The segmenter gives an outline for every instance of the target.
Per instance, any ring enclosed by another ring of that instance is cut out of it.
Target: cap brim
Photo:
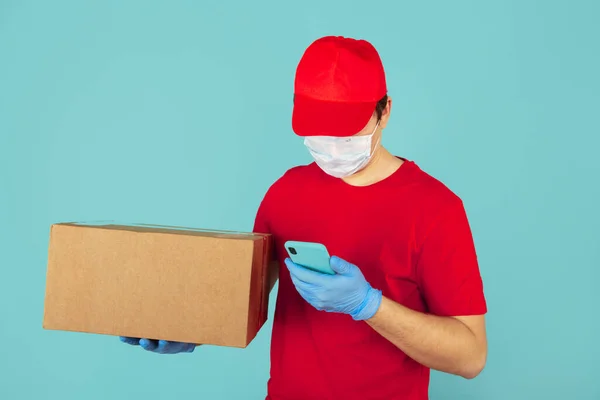
[[[346,103],[315,100],[304,96],[295,95],[292,117],[292,128],[295,133],[300,136],[327,136],[344,137],[354,135],[358,133],[367,125],[375,110],[377,102]]]

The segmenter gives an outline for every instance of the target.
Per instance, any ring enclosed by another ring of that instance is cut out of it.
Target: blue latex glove
[[[355,320],[365,320],[370,318],[376,313],[380,306],[382,298],[382,292],[371,287],[358,267],[336,256],[330,258],[330,266],[336,274],[330,275],[313,271],[293,263],[289,258],[285,260],[293,282],[300,295],[309,303],[318,310],[348,314]]]
[[[190,353],[193,352],[196,346],[195,344],[160,340],[153,340],[142,338],[120,337],[120,340],[125,343],[132,345],[138,345],[144,349],[151,352],[163,354]]]

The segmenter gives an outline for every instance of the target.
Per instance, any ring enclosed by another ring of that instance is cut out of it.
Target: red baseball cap
[[[378,101],[382,99],[387,93],[385,74],[382,62],[376,49],[368,41],[336,36],[327,36],[316,40],[307,48],[297,67],[294,88],[294,103],[292,119],[292,129],[298,136],[332,136],[341,137],[355,135],[365,127],[372,116]]]

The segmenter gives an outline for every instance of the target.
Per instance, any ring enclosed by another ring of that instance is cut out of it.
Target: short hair
[[[388,99],[388,95],[387,94],[381,99],[380,99],[376,105],[375,111],[377,115],[378,121],[381,120],[383,112],[387,106]]]

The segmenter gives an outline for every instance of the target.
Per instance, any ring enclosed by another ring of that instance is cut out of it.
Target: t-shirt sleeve
[[[421,248],[417,264],[417,268],[421,289],[430,314],[442,316],[456,316],[479,315],[487,313],[487,308],[478,261],[471,230],[463,203],[459,199],[454,202],[441,213],[426,234]]]
[[[255,218],[253,229],[254,233],[268,234],[272,235],[269,241],[270,255],[270,260],[276,260],[276,254],[275,244],[273,238],[273,232],[271,227],[271,223],[270,219],[272,215],[272,211],[271,207],[272,201],[272,187],[265,195],[259,205]]]
[[[273,206],[275,202],[274,198],[279,182],[278,180],[269,187],[260,203],[256,213],[254,222],[253,231],[255,233],[272,234],[271,223],[273,212]]]
[[[255,233],[261,233],[266,234],[271,233],[269,228],[268,211],[268,203],[267,199],[268,193],[263,199],[260,204],[256,213],[254,222],[253,231]]]

